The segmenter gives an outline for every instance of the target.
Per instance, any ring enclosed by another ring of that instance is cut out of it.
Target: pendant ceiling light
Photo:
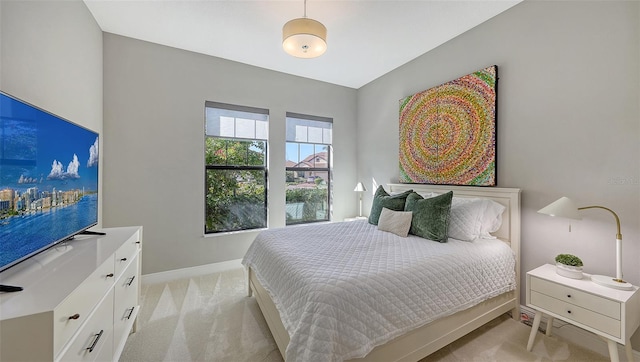
[[[301,58],[314,58],[320,56],[325,52],[327,47],[326,38],[326,27],[321,23],[315,20],[306,17],[306,0],[304,2],[304,17],[291,20],[283,26],[283,48],[290,55]]]

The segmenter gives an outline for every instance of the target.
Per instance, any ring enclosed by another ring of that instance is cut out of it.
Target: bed
[[[418,361],[502,314],[510,312],[515,319],[519,317],[520,189],[403,184],[387,184],[386,189],[392,193],[400,193],[410,189],[422,194],[433,193],[441,194],[452,190],[455,198],[487,198],[504,206],[501,226],[491,234],[497,239],[484,239],[469,243],[452,239],[442,244],[414,237],[399,238],[379,230],[365,220],[268,230],[260,234],[242,261],[248,269],[249,296],[254,295],[283,357],[288,361]],[[450,248],[466,258],[477,253],[484,260],[511,259],[500,267],[484,266],[482,270],[469,269],[459,276],[447,269]],[[428,253],[437,256],[427,264],[436,266],[436,274],[432,277],[423,274],[420,256]],[[445,289],[455,285],[467,283],[471,278],[475,281],[463,288],[464,292]],[[370,244],[382,245],[383,253],[366,245],[367,237],[376,241]],[[485,252],[470,248],[479,245],[498,256],[483,257]],[[429,289],[443,289],[449,297],[435,296]],[[411,252],[396,249],[400,243],[408,245]],[[311,250],[307,255],[294,253],[305,248]],[[431,302],[420,303],[402,298],[414,298]],[[398,260],[389,262],[388,255],[398,256]],[[326,254],[320,247],[320,242],[326,242]],[[372,327],[359,327],[367,323],[379,324]],[[297,242],[291,235],[305,236]],[[376,329],[376,335],[368,335],[370,328]],[[336,235],[330,238],[325,237],[330,230]],[[316,241],[305,245],[315,235]],[[504,249],[508,250],[509,258],[505,257]],[[366,274],[368,279],[356,279]],[[465,295],[473,289],[474,295]],[[345,273],[333,273],[338,269]]]

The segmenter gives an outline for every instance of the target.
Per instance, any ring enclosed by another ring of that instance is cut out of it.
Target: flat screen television
[[[97,224],[98,218],[98,148],[99,134],[0,91],[0,271],[5,270]]]

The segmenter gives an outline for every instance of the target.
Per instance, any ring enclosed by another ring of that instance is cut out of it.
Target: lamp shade
[[[325,26],[321,23],[312,19],[306,18],[299,18],[288,21],[283,27],[283,48],[290,55],[301,58],[313,58],[321,55],[327,50],[326,35],[327,31]]]
[[[354,189],[354,191],[360,192],[367,191],[363,183],[362,182],[358,182],[358,183]]]
[[[573,202],[572,200],[566,197],[562,197],[557,200],[543,208],[538,211],[538,213],[546,214],[548,215],[562,217],[579,220],[582,218],[579,215],[577,206]]]

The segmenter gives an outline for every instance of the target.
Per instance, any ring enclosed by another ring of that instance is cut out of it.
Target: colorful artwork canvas
[[[400,101],[399,124],[399,144],[400,182],[453,185],[496,186],[496,113],[497,91],[497,66],[494,65],[405,98]]]

